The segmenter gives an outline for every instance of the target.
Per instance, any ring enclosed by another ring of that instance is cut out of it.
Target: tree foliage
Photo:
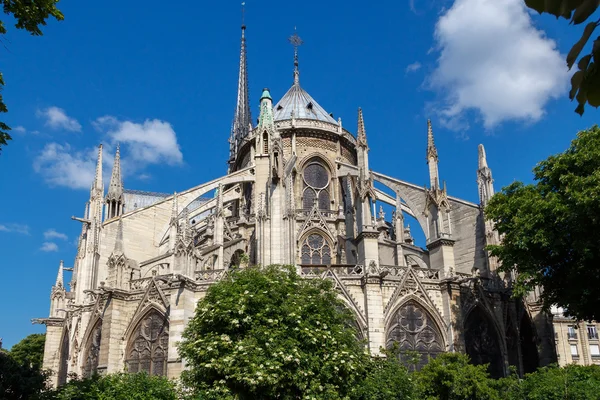
[[[542,300],[547,308],[554,304],[565,308],[568,314],[582,320],[600,320],[600,229],[600,129],[596,126],[588,130],[581,131],[565,152],[551,156],[534,167],[535,183],[527,185],[516,182],[504,188],[491,199],[485,211],[502,237],[502,244],[490,247],[491,255],[499,258],[503,270],[516,272],[515,296],[522,295],[540,285],[543,287]]]
[[[377,357],[370,360],[366,367],[367,373],[364,379],[358,384],[355,392],[352,397],[353,400],[400,400],[412,398],[415,388],[414,381],[411,377],[407,369],[401,362],[396,351],[387,351],[385,357]]]
[[[46,387],[46,383],[48,374],[30,365],[20,363],[11,356],[10,353],[0,351],[0,398],[4,399],[19,400],[32,400],[39,399]]]
[[[186,360],[190,369],[183,374],[184,383],[203,399],[345,399],[357,385],[364,373],[369,357],[363,344],[356,339],[356,331],[350,325],[351,315],[337,298],[330,282],[325,280],[304,280],[297,275],[293,267],[270,266],[265,268],[251,268],[235,271],[226,279],[210,287],[205,298],[198,303],[195,315],[185,329],[179,348],[180,355]]]
[[[20,364],[29,366],[38,370],[42,368],[43,356],[44,356],[45,334],[30,334],[12,347],[10,351],[10,356]]]
[[[152,376],[142,373],[134,374],[118,373],[104,376],[94,376],[89,378],[72,380],[57,389],[46,394],[44,400],[164,400],[174,400],[178,399],[177,393],[174,382],[170,381],[164,377]]]
[[[459,353],[444,353],[432,360],[420,371],[415,373],[416,381],[416,398],[426,400],[501,400],[495,382],[489,375],[487,371],[487,365],[480,365],[476,366],[469,363],[469,356]]]
[[[592,44],[591,52],[581,57],[577,65],[578,70],[573,75],[571,79],[571,89],[569,95],[570,100],[576,99],[578,103],[575,111],[581,115],[584,113],[584,108],[586,103],[594,107],[600,106],[600,54],[600,35]],[[526,5],[540,13],[548,13],[569,20],[571,24],[577,25],[585,22],[597,9],[600,4],[599,0],[525,0]],[[567,65],[570,70],[574,65],[595,30],[600,23],[600,19],[596,21],[588,22],[583,30],[581,38],[573,45],[566,58]]]
[[[46,25],[47,18],[52,17],[59,21],[64,19],[64,16],[56,6],[59,0],[0,0],[4,13],[13,16],[15,21],[15,28],[25,30],[34,36],[42,36],[42,32],[41,27]],[[5,123],[0,121],[0,152],[11,136],[9,135],[10,127]],[[0,113],[6,113],[8,110],[1,93],[4,86],[4,79],[2,73],[0,73]],[[6,34],[7,30],[3,21],[0,21],[0,35]]]

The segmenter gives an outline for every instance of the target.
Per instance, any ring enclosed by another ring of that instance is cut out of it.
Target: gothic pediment
[[[169,302],[165,295],[163,291],[157,283],[157,279],[153,277],[150,281],[142,298],[134,314],[137,316],[141,313],[145,312],[146,309],[150,307],[154,307],[164,312],[168,311],[169,306]]]
[[[333,241],[337,235],[334,235],[329,228],[328,225],[320,211],[318,210],[318,206],[319,205],[315,204],[306,220],[298,232],[297,236],[297,240],[300,240],[305,233],[312,229],[316,228],[322,231],[327,233]]]
[[[403,276],[402,279],[392,294],[384,309],[384,314],[389,312],[392,307],[398,300],[408,296],[413,296],[417,298],[422,302],[436,310],[435,305],[427,293],[418,276],[413,268],[409,266]]]
[[[358,304],[358,303],[351,294],[348,289],[335,273],[331,269],[327,269],[321,276],[322,279],[329,279],[333,282],[333,286],[335,290],[339,292],[346,302],[360,318],[360,322],[363,326],[367,326],[366,315],[365,317],[364,311]]]

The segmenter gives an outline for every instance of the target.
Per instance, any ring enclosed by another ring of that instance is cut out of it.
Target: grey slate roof
[[[337,125],[337,121],[326,112],[305,90],[301,88],[298,82],[294,84],[274,107],[274,121],[291,119],[292,109],[296,119],[310,119],[328,122]]]

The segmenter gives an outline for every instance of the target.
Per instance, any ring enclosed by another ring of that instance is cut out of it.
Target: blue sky
[[[30,325],[30,318],[48,316],[50,290],[61,258],[71,267],[76,252],[75,242],[82,227],[69,217],[82,215],[89,192],[96,148],[101,141],[110,153],[120,141],[126,188],[162,192],[180,191],[225,174],[229,131],[234,110],[239,52],[240,1],[178,2],[179,7],[160,1],[103,1],[100,8],[88,2],[62,0],[59,6],[66,16],[64,22],[49,22],[43,37],[31,37],[11,29],[6,37],[1,70],[7,83],[3,95],[10,112],[1,117],[14,128],[13,139],[0,156],[0,234],[3,280],[0,296],[0,334],[7,348],[29,333],[42,332],[44,327]],[[342,118],[344,127],[355,133],[357,107],[363,107],[373,170],[421,185],[428,181],[425,160],[426,118],[432,119],[440,160],[440,173],[451,195],[476,202],[477,144],[484,143],[497,190],[515,180],[531,181],[531,167],[547,156],[565,149],[578,131],[594,124],[597,111],[589,108],[582,119],[567,98],[568,76],[563,59],[582,28],[569,26],[566,21],[530,14],[522,8],[521,0],[414,0],[366,2],[352,0],[311,3],[248,0],[246,15],[249,72],[253,117],[257,118],[260,89],[268,86],[277,101],[292,84],[293,50],[286,39],[296,28],[305,43],[300,50],[301,85],[328,111]],[[104,167],[110,173],[111,153]]]

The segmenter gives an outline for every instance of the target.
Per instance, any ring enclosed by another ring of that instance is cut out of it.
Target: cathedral
[[[246,26],[242,26],[237,101],[229,143],[228,174],[178,193],[168,194],[131,190],[123,186],[119,148],[116,152],[107,191],[103,182],[103,150],[100,144],[95,175],[83,215],[72,218],[82,223],[77,252],[72,269],[60,263],[55,284],[51,288],[49,317],[33,320],[47,326],[43,367],[53,371],[52,385],[64,384],[69,376],[141,371],[176,378],[185,367],[176,346],[199,301],[210,286],[227,276],[230,270],[254,265],[291,264],[306,279],[331,279],[340,298],[352,313],[357,333],[374,356],[397,343],[400,350],[419,353],[417,369],[442,352],[466,352],[475,364],[487,364],[492,377],[505,376],[513,365],[521,375],[556,360],[552,327],[534,293],[521,301],[510,297],[511,277],[497,272],[498,262],[486,252],[486,245],[498,243],[500,238],[484,215],[484,207],[494,192],[492,175],[482,144],[478,150],[478,163],[469,179],[476,176],[479,204],[452,197],[441,183],[432,123],[423,124],[424,174],[429,174],[428,184],[422,187],[370,168],[368,139],[366,118],[358,107],[356,132],[347,129],[302,88],[298,60],[299,36],[293,35],[295,54],[292,87],[275,103],[268,88],[262,91],[257,122],[252,122],[246,63]],[[415,244],[407,218],[425,236],[424,248]],[[64,284],[63,271],[72,270],[71,282]]]

